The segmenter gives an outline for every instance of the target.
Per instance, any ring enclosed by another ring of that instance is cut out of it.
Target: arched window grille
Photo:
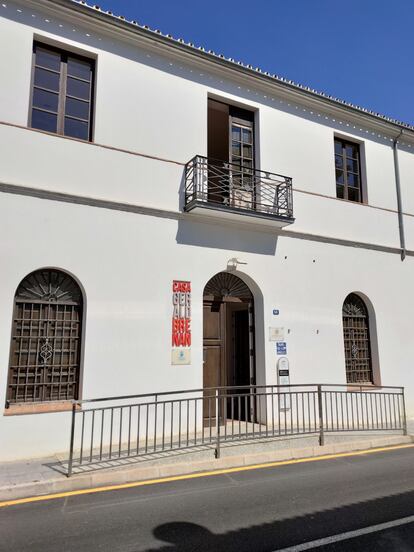
[[[80,370],[81,344],[81,330],[83,303],[81,290],[75,280],[65,273],[51,269],[43,269],[30,274],[19,284],[15,297],[7,394],[8,403],[23,403],[78,399]]]
[[[364,302],[357,294],[350,294],[345,300],[343,306],[343,325],[345,354],[346,372],[347,383],[373,383],[373,378],[371,352],[368,311]]]

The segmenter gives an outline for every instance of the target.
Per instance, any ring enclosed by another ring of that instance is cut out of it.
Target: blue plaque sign
[[[287,347],[286,342],[279,341],[281,342],[276,342],[276,349],[277,355],[286,355],[287,353]]]

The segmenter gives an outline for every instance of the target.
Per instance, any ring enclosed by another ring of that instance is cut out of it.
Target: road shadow
[[[411,516],[414,511],[414,490],[369,501],[363,501],[331,509],[312,512],[303,516],[278,520],[273,522],[248,527],[224,533],[214,533],[205,527],[191,522],[177,521],[158,525],[153,531],[154,537],[161,542],[158,547],[149,549],[145,552],[192,552],[196,551],[233,552],[270,552],[349,531]],[[382,547],[366,548],[363,540],[360,547],[355,540],[317,548],[317,550],[365,550],[410,551],[414,551],[414,543],[413,539],[414,523],[398,529],[398,537],[378,534],[373,540],[382,539]],[[254,521],[254,507],[252,503],[251,517]],[[338,492],[340,492],[340,482],[338,482]]]

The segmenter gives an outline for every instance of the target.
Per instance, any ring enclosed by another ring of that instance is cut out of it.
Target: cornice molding
[[[259,223],[241,222],[236,223],[226,220],[220,220],[207,215],[195,214],[169,210],[159,209],[143,206],[70,194],[0,182],[0,193],[31,197],[46,200],[126,212],[172,220],[214,225],[232,228],[240,228],[251,231],[276,235],[281,238],[290,238],[341,246],[371,250],[393,254],[401,255],[401,248],[366,242],[362,242],[292,230],[270,228]],[[406,257],[414,257],[414,250],[405,250]]]

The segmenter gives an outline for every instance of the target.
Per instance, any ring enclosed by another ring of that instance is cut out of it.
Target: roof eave
[[[239,64],[224,57],[204,50],[145,27],[133,23],[125,19],[100,10],[85,3],[81,3],[77,0],[29,0],[24,1],[35,6],[43,5],[50,9],[59,6],[70,13],[75,12],[104,24],[110,29],[114,27],[129,34],[131,32],[145,40],[164,45],[168,48],[188,55],[232,71],[276,87],[280,90],[289,91],[297,97],[314,101],[318,104],[338,109],[342,113],[352,114],[358,117],[371,122],[392,134],[401,135],[414,139],[414,127],[408,124],[394,120],[384,116],[335,98],[330,97],[311,89],[248,66]]]

